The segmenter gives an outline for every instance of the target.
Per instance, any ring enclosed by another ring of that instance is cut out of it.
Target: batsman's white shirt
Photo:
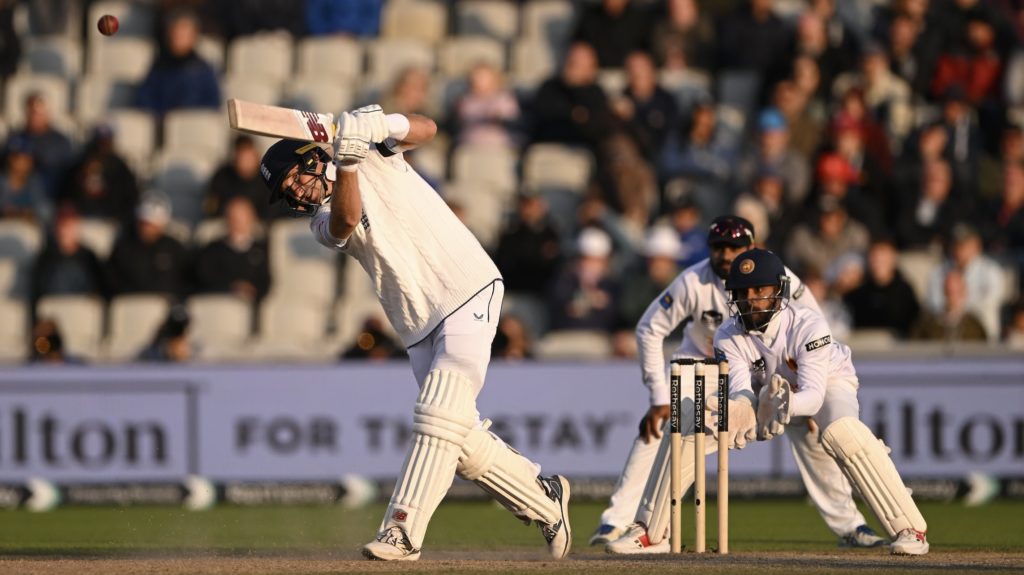
[[[722,279],[717,276],[709,259],[705,259],[682,271],[655,301],[651,303],[638,323],[636,331],[643,381],[650,391],[651,405],[668,405],[670,392],[666,376],[666,361],[664,355],[664,340],[679,324],[684,324],[682,343],[673,353],[673,358],[714,358],[713,338],[717,329],[729,315],[728,299]],[[791,282],[791,304],[820,310],[813,296],[793,273],[787,269]]]
[[[833,382],[842,381],[856,389],[858,385],[850,350],[846,345],[833,340],[828,324],[821,314],[809,309],[790,306],[776,314],[763,334],[747,334],[736,317],[729,319],[718,331],[715,338],[715,347],[730,363],[730,397],[745,395],[753,400],[757,397],[754,385],[759,389],[777,373],[789,381],[794,390],[792,417],[814,416],[821,410],[828,386]]]
[[[404,159],[401,153],[385,157],[373,148],[357,169],[363,210],[361,222],[347,240],[338,241],[329,232],[330,211],[326,206],[313,217],[310,226],[319,243],[354,257],[368,273],[387,317],[407,348],[426,338],[445,319],[501,277],[499,270],[474,236],[448,207],[439,195]]]

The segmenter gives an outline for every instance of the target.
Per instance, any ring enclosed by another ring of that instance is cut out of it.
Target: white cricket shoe
[[[608,543],[605,548],[606,552],[612,554],[660,554],[669,553],[671,548],[667,537],[657,544],[650,544],[646,526],[639,522],[634,522],[628,526],[622,536],[615,540]]]
[[[621,537],[625,533],[625,528],[609,524],[600,524],[589,540],[589,546],[605,545]]]
[[[860,525],[853,531],[841,537],[839,541],[839,547],[858,548],[870,548],[884,545],[888,542],[885,538],[881,537],[867,525]]]
[[[557,474],[550,477],[538,477],[538,481],[544,489],[548,497],[559,504],[560,510],[559,518],[555,523],[547,524],[537,522],[542,534],[547,542],[551,555],[556,559],[561,559],[568,555],[572,544],[568,507],[570,495],[570,486],[567,479]]]
[[[926,533],[909,528],[901,531],[891,545],[891,553],[894,555],[924,555],[928,553],[929,549],[929,545],[926,538]]]
[[[407,535],[401,527],[393,526],[379,533],[375,540],[363,546],[362,553],[367,559],[386,561],[414,561],[420,559],[420,549],[414,549]]]

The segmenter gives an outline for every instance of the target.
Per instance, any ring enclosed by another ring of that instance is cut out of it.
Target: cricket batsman
[[[403,159],[403,152],[430,141],[438,129],[431,119],[418,115],[385,114],[377,104],[339,115],[332,155],[315,144],[283,139],[267,149],[259,168],[273,203],[282,199],[293,212],[310,217],[310,229],[320,244],[355,258],[369,275],[388,319],[405,344],[420,391],[415,405],[411,444],[377,536],[361,550],[371,560],[418,560],[429,520],[457,475],[477,484],[521,520],[538,524],[553,557],[559,560],[568,554],[572,540],[568,514],[569,482],[562,476],[539,477],[540,467],[487,431],[490,421],[480,420],[475,401],[483,386],[503,299],[503,277],[476,239],[420,175]]]

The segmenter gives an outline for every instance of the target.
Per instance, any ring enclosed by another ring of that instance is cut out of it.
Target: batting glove
[[[375,104],[362,107],[352,112],[353,115],[366,121],[369,131],[369,137],[371,142],[378,143],[382,142],[390,136],[390,129],[387,117],[380,106]]]
[[[333,142],[334,160],[336,166],[345,171],[355,171],[358,164],[365,158],[368,153],[370,141],[369,130],[366,120],[344,111],[339,118],[336,127],[336,136]]]
[[[784,426],[790,422],[792,407],[792,390],[788,381],[778,374],[774,374],[769,385],[764,386],[761,390],[759,396],[757,415],[758,428],[757,433],[758,440],[768,440],[784,433]]]

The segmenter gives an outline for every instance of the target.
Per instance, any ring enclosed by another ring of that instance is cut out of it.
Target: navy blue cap
[[[780,258],[769,250],[754,248],[741,254],[732,262],[729,276],[726,282],[726,290],[740,290],[769,285],[779,285],[781,276],[786,276],[786,271],[784,265]]]

